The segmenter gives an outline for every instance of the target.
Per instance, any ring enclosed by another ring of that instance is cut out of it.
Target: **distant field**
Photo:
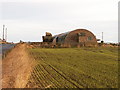
[[[0,44],[0,57],[5,55],[5,54],[15,46],[15,44]]]
[[[28,83],[26,87],[41,88],[84,88],[117,88],[118,86],[118,49],[116,48],[58,48],[54,49],[40,48],[37,48],[33,49],[29,49],[29,51],[30,55],[34,58],[37,64],[32,73]]]

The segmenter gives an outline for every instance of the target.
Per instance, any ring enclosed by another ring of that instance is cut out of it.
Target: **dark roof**
[[[58,39],[58,42],[63,43],[65,39],[65,37],[71,32],[68,32],[64,33],[53,36],[54,39]]]

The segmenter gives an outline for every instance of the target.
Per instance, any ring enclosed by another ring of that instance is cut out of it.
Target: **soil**
[[[25,44],[19,44],[6,56],[7,57],[3,59],[2,62],[2,88],[24,88],[26,85],[28,81],[28,79],[31,73],[32,69],[34,65],[34,62],[30,57],[27,52],[27,45]]]

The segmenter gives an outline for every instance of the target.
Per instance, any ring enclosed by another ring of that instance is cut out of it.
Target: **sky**
[[[50,32],[54,35],[77,29],[85,29],[89,30],[94,33],[97,39],[101,39],[102,37],[102,31],[104,34],[104,41],[107,42],[117,43],[118,41],[118,1],[120,0],[1,0],[0,3],[0,36],[2,39],[2,28],[4,23],[7,29],[8,29],[7,34],[8,32],[7,40],[10,42],[19,42],[20,40],[27,41],[42,41],[42,36],[44,36],[46,32]]]

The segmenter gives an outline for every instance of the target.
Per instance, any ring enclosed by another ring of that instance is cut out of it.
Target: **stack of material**
[[[52,36],[52,34],[48,32],[46,32],[46,36]]]
[[[46,32],[46,36],[41,37],[43,38],[43,42],[52,42],[53,41],[52,34],[48,32]]]

